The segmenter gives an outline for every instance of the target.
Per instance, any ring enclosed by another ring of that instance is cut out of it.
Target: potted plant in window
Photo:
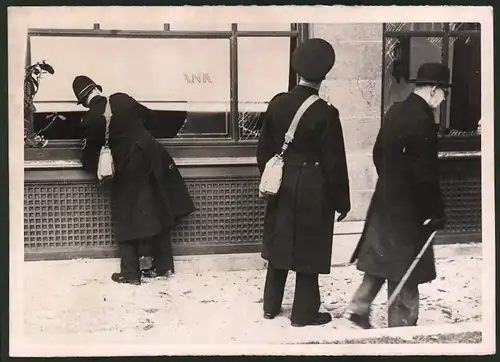
[[[51,118],[49,125],[35,133],[32,126],[32,122],[33,116],[36,111],[36,107],[34,105],[34,98],[38,91],[39,90],[40,80],[44,74],[54,74],[54,70],[52,66],[44,61],[27,66],[26,66],[24,81],[24,139],[26,147],[37,148],[42,148],[46,146],[48,142],[41,134],[44,131],[58,119],[64,119],[64,117],[56,114],[51,114],[46,118]]]

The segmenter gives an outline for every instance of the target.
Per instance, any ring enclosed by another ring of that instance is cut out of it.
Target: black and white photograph
[[[47,7],[10,7],[8,11],[10,259],[10,356],[321,355],[482,355],[495,353],[495,261],[493,115],[493,8],[476,6],[227,6]]]

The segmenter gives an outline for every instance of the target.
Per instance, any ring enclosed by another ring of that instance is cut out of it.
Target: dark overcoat
[[[184,181],[172,157],[152,136],[148,129],[163,120],[156,119],[155,113],[125,93],[115,93],[109,97],[110,107],[112,112],[109,142],[115,165],[115,176],[110,186],[112,219],[116,241],[143,240],[172,228],[184,217],[193,212],[195,208]],[[106,97],[96,96],[89,102],[89,109],[82,121],[82,147],[81,160],[85,170],[96,175],[98,158],[101,147],[104,143],[105,123],[104,112],[107,101]]]
[[[444,219],[444,209],[439,180],[437,126],[434,121],[433,111],[423,98],[413,93],[407,99],[391,106],[384,119],[373,149],[373,159],[378,175],[376,186],[368,211],[363,232],[351,262],[358,258],[357,268],[367,273],[395,281],[400,281],[429,236],[431,231],[422,225],[426,219]],[[435,279],[436,275],[433,250],[431,246],[420,260],[407,282],[424,283]]]
[[[264,225],[264,235],[262,257],[271,262],[277,268],[313,274],[326,274],[330,272],[335,211],[347,213],[350,209],[350,201],[349,184],[343,136],[338,110],[321,99],[311,105],[300,121],[293,141],[284,155],[284,165],[282,184],[278,194],[267,202]],[[278,94],[270,102],[264,116],[257,152],[258,169],[263,172],[266,163],[275,153],[279,153],[286,133],[296,112],[302,103],[313,93],[319,93],[315,89],[300,85],[287,93]]]

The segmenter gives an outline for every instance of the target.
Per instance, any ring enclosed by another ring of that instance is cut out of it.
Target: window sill
[[[455,136],[439,137],[439,152],[449,152],[453,151],[457,152],[472,151],[481,152],[481,134],[475,135],[469,135]]]
[[[480,158],[481,156],[481,151],[443,151],[438,153],[438,155],[440,159],[455,159],[474,158]]]
[[[255,157],[257,142],[237,142],[239,143],[206,144],[208,143],[190,144],[179,144],[175,145],[171,144],[162,144],[168,151],[174,159],[203,158],[238,158]],[[80,146],[76,147],[62,147],[56,148],[48,147],[41,149],[24,148],[24,157],[26,161],[46,161],[50,163],[58,161],[78,161],[80,156]]]
[[[205,157],[173,158],[178,167],[192,167],[215,166],[257,166],[256,157]],[[24,169],[34,170],[35,169],[81,169],[82,165],[80,161],[75,159],[70,159],[66,160],[24,160]],[[477,158],[481,158],[481,151],[443,151],[439,153],[439,159],[454,159]]]
[[[256,166],[256,157],[251,157],[195,157],[191,158],[173,158],[178,167],[188,167],[219,166],[236,166],[247,165]],[[71,160],[24,160],[24,169],[81,169],[83,164],[78,160],[73,159]]]

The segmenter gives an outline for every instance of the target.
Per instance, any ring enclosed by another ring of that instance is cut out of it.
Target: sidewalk
[[[362,336],[361,332],[342,317],[349,300],[361,280],[361,274],[351,265],[333,267],[330,275],[320,275],[320,288],[324,310],[330,311],[335,320],[325,326],[296,328],[290,326],[289,318],[293,297],[294,273],[290,273],[284,299],[283,314],[274,320],[262,319],[262,297],[265,273],[258,254],[220,255],[177,258],[175,275],[167,280],[153,280],[138,286],[115,284],[110,279],[110,274],[118,270],[118,259],[36,262],[25,262],[24,273],[25,277],[25,343],[88,343],[103,344],[116,342],[127,343],[183,345],[192,344],[260,344],[325,343]],[[435,246],[438,278],[433,282],[421,286],[421,304],[419,329],[428,331],[441,325],[449,325],[449,330],[454,331],[452,324],[461,324],[469,330],[481,322],[481,244]],[[374,302],[373,322],[378,329],[386,326],[386,318],[382,308],[388,297],[385,287]],[[383,329],[393,335],[399,332]]]

